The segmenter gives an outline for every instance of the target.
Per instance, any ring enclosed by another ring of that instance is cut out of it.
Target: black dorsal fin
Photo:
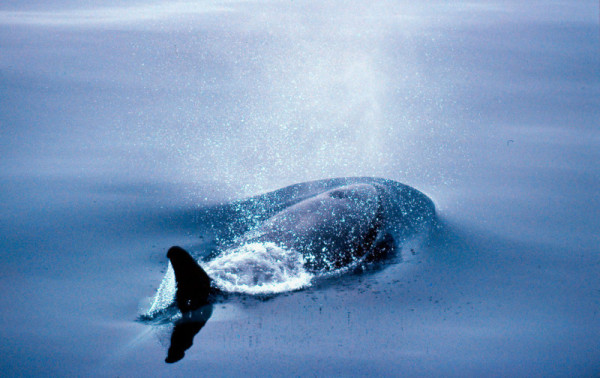
[[[211,279],[192,256],[186,251],[178,246],[174,246],[169,249],[167,256],[170,260],[174,270],[177,287],[176,294],[176,301],[177,305],[182,312],[186,312],[195,310],[204,305],[208,304],[208,299],[211,289]]]

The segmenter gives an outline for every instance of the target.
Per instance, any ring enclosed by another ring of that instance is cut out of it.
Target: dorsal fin
[[[177,287],[175,299],[178,307],[183,312],[192,311],[208,303],[208,299],[211,289],[211,279],[192,256],[185,250],[177,246],[173,246],[168,251],[167,256],[170,260],[174,270]]]

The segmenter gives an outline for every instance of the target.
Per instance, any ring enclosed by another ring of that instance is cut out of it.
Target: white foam
[[[303,256],[298,252],[280,247],[273,243],[250,243],[228,250],[204,266],[205,270],[219,288],[225,291],[255,295],[262,294],[274,294],[301,289],[310,285],[313,275],[305,269]]]

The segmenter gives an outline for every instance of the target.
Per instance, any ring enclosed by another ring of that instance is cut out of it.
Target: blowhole
[[[342,190],[336,190],[329,193],[330,197],[338,199],[344,199],[348,198],[348,191]]]

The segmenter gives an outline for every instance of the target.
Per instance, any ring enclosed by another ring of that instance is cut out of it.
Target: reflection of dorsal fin
[[[177,287],[176,295],[175,297],[177,305],[182,312],[192,311],[208,303],[208,297],[210,293],[210,278],[195,260],[182,248],[175,246],[169,249],[167,256],[170,260],[174,270]]]

